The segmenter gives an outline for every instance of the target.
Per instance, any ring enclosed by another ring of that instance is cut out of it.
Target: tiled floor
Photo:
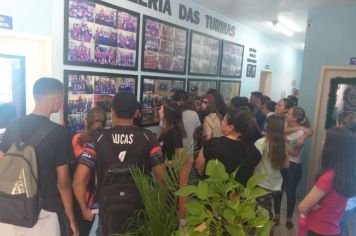
[[[293,229],[288,229],[285,227],[286,217],[286,197],[285,195],[283,196],[280,219],[280,223],[278,226],[274,226],[273,229],[273,236],[296,236],[297,234],[297,228],[298,216],[298,212],[297,207],[299,203],[299,200],[296,205],[296,209],[293,216],[293,221],[294,225]]]

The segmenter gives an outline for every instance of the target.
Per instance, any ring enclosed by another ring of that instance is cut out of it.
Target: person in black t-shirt
[[[71,134],[66,128],[57,124],[53,124],[56,126],[41,142],[35,149],[38,165],[38,174],[39,186],[42,199],[42,208],[36,225],[32,228],[27,228],[6,224],[0,223],[0,231],[2,235],[23,235],[38,236],[53,235],[57,236],[62,235],[78,235],[78,229],[73,212],[72,199],[73,195],[68,164],[74,159],[73,149],[71,143]],[[62,108],[64,95],[63,88],[63,84],[58,80],[51,78],[40,78],[35,83],[33,89],[33,93],[35,101],[35,108],[31,114],[14,120],[9,124],[0,147],[0,160],[16,139],[16,130],[20,130],[20,135],[22,140],[26,140],[37,130],[46,123],[51,122],[49,118],[52,113],[56,113]]]
[[[159,119],[163,122],[164,126],[161,131],[161,135],[159,138],[159,142],[161,142],[163,157],[168,160],[172,160],[173,155],[180,156],[183,152],[183,138],[187,137],[182,118],[182,114],[181,109],[179,109],[175,103],[168,103],[161,106],[159,112]]]
[[[228,174],[232,173],[238,168],[239,168],[235,179],[244,185],[246,185],[247,181],[253,174],[254,169],[261,159],[261,155],[254,145],[252,136],[253,130],[252,128],[254,124],[251,112],[243,110],[229,110],[224,117],[221,123],[222,125],[221,129],[225,136],[216,138],[213,138],[206,142],[200,152],[196,161],[196,167],[199,174],[203,175],[206,163],[210,160],[217,159],[223,163]]]
[[[143,172],[148,174],[151,170],[159,183],[164,184],[165,173],[163,163],[161,149],[152,132],[140,128],[134,125],[134,118],[139,114],[139,105],[134,94],[122,92],[116,94],[113,100],[112,111],[112,116],[113,128],[100,130],[93,133],[94,145],[92,149],[87,151],[87,161],[96,159],[96,167],[98,179],[97,195],[99,204],[99,216],[100,224],[98,228],[97,235],[108,235],[124,233],[130,225],[128,221],[142,205],[138,190],[131,176],[130,171],[130,167],[139,167]]]

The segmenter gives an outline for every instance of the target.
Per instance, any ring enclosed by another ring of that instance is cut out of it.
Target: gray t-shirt
[[[185,152],[189,155],[193,155],[194,149],[194,142],[193,135],[196,128],[198,128],[201,124],[198,115],[195,111],[189,110],[185,110],[182,114],[182,118],[183,122],[187,135],[187,137],[183,139],[183,146],[185,150]]]

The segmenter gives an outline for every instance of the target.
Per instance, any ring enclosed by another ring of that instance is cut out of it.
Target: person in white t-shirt
[[[287,201],[287,218],[285,226],[289,229],[293,229],[292,217],[295,209],[296,199],[296,190],[302,176],[302,172],[301,157],[303,145],[298,145],[298,139],[305,135],[304,130],[301,126],[305,127],[305,129],[310,129],[310,123],[303,109],[299,107],[291,107],[288,111],[285,116],[285,120],[287,124],[287,129],[293,129],[297,130],[290,133],[285,136],[287,143],[287,156],[289,160],[289,167],[281,170],[282,176],[283,176],[282,193],[277,195],[274,200],[274,209],[275,213],[274,220],[276,224],[279,224],[279,219],[282,196],[284,190],[286,191]]]
[[[262,174],[266,176],[264,180],[258,185],[270,192],[266,195],[257,199],[258,203],[267,210],[269,211],[271,218],[272,216],[272,204],[273,196],[282,189],[282,183],[283,179],[281,173],[281,168],[287,168],[289,164],[286,154],[286,148],[284,136],[284,119],[273,115],[267,119],[266,132],[266,136],[256,141],[255,144],[256,148],[260,151],[261,155],[261,160],[257,166],[255,167],[254,174]]]

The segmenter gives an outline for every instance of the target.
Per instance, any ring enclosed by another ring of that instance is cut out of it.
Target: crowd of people
[[[116,233],[125,233],[130,225],[128,221],[141,206],[139,194],[130,173],[130,166],[134,165],[140,167],[145,174],[152,172],[159,184],[164,185],[166,169],[174,158],[184,158],[179,177],[179,187],[183,187],[205,177],[206,163],[210,160],[217,159],[223,163],[227,172],[232,173],[238,169],[235,179],[244,186],[253,174],[262,174],[266,177],[258,185],[269,193],[257,199],[258,205],[266,209],[275,225],[280,224],[280,211],[283,192],[286,191],[287,207],[287,217],[284,222],[287,229],[295,228],[292,219],[296,206],[296,191],[303,174],[302,169],[302,154],[305,141],[314,134],[304,109],[298,106],[298,97],[290,96],[276,102],[259,92],[252,92],[250,97],[235,97],[226,105],[218,90],[212,89],[200,97],[194,97],[182,90],[175,91],[173,97],[159,107],[160,131],[158,139],[151,131],[140,127],[141,108],[134,94],[122,92],[116,94],[112,102],[112,128],[105,129],[107,119],[105,111],[98,107],[92,109],[86,116],[86,130],[73,136],[65,127],[58,125],[35,147],[38,154],[38,181],[43,203],[37,222],[32,228],[25,228],[20,225],[0,223],[0,232],[10,235],[88,235],[92,227],[96,209],[99,202],[99,223],[96,235],[110,235]],[[345,235],[355,233],[352,228],[356,210],[353,198],[356,194],[356,117],[355,112],[344,112],[340,117],[338,126],[327,130],[321,158],[321,168],[312,189],[299,204],[298,208],[300,215],[306,218],[307,235]],[[35,110],[29,115],[15,120],[8,125],[0,146],[0,158],[5,158],[10,145],[16,141],[13,134],[19,129],[23,140],[29,140],[38,127],[50,122],[49,118],[51,114],[59,111],[63,103],[63,85],[57,80],[49,78],[40,78],[34,86]],[[178,197],[178,215],[180,220],[177,224],[183,227],[186,223],[185,197]],[[348,202],[346,214],[343,213]],[[71,173],[74,179],[71,184]]]

